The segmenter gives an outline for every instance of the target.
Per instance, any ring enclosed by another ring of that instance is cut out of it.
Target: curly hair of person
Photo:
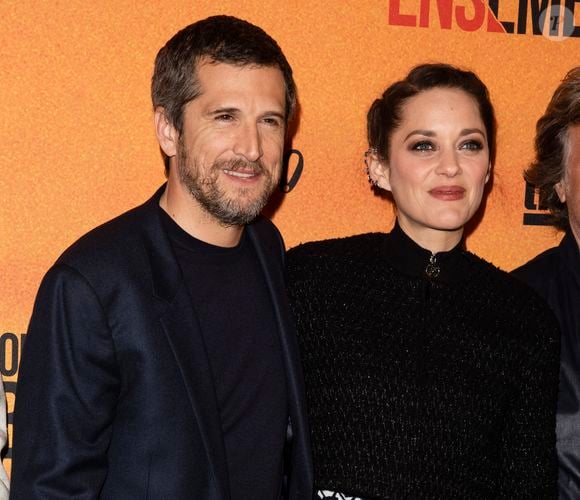
[[[580,65],[569,71],[553,95],[544,114],[538,121],[536,126],[535,149],[535,159],[524,173],[524,178],[538,190],[540,206],[548,209],[551,214],[550,220],[551,224],[560,229],[565,230],[569,227],[568,212],[566,204],[561,202],[555,189],[555,185],[560,182],[566,174],[566,166],[569,154],[569,141],[568,134],[570,127],[580,124]]]

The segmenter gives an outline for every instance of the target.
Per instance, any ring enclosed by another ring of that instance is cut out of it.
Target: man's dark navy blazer
[[[90,232],[70,247],[47,273],[38,292],[21,364],[16,400],[11,499],[117,499],[194,500],[230,498],[227,465],[215,392],[201,333],[182,275],[161,221],[158,204],[163,187],[148,202]],[[270,221],[260,218],[246,228],[261,263],[274,306],[284,359],[292,434],[288,468],[288,499],[310,499],[312,495],[312,470],[301,371],[296,340],[287,303],[283,278],[283,245],[278,232]]]

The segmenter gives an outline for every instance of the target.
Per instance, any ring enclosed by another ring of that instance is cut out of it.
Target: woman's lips
[[[465,189],[460,186],[438,186],[428,191],[430,195],[439,200],[448,201],[454,201],[462,199],[465,195]]]

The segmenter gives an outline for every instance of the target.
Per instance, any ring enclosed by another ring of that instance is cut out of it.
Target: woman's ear
[[[365,161],[370,182],[375,186],[379,187],[382,189],[389,191],[391,190],[390,181],[390,170],[386,161],[380,158],[377,149],[371,148],[365,153]]]
[[[564,179],[561,179],[559,182],[554,185],[554,189],[556,192],[561,203],[565,203],[566,201],[566,183]]]
[[[491,174],[492,166],[491,161],[488,166],[487,172],[484,183],[487,184],[491,176]]]
[[[157,139],[161,149],[168,157],[172,157],[176,155],[179,136],[178,132],[168,119],[164,107],[156,107],[154,114],[155,130]]]

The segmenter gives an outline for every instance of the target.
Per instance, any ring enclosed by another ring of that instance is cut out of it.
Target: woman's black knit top
[[[404,499],[488,499],[511,498],[545,499],[556,498],[555,418],[559,367],[559,334],[556,320],[541,299],[523,284],[459,246],[449,252],[436,254],[434,263],[430,252],[419,247],[397,227],[389,234],[368,234],[301,245],[288,253],[288,279],[290,300],[296,319],[305,377],[314,460],[316,488],[367,498]]]

